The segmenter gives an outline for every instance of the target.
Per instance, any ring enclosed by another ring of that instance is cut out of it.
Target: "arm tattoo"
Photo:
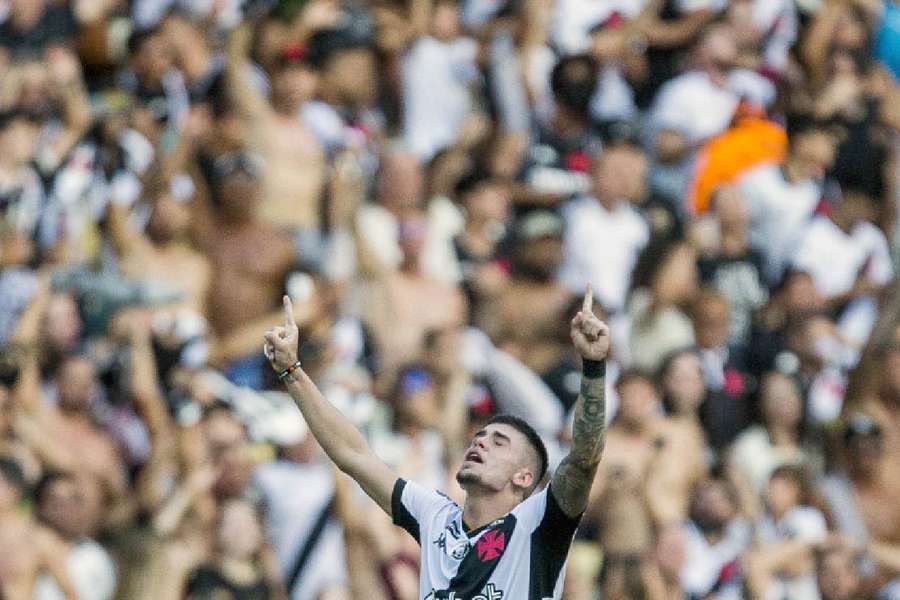
[[[553,477],[552,488],[556,500],[567,515],[574,517],[580,515],[586,508],[590,491],[605,442],[606,420],[605,376],[589,377],[582,375],[581,390],[576,409],[573,428],[573,443],[569,454],[560,464]]]

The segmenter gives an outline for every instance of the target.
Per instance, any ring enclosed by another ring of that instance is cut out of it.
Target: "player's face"
[[[526,465],[526,458],[528,454],[528,446],[525,437],[513,427],[503,424],[490,424],[478,432],[473,439],[464,456],[464,460],[457,474],[457,480],[463,488],[474,485],[494,491],[500,491],[512,484],[522,487],[529,487],[533,481],[534,475]]]

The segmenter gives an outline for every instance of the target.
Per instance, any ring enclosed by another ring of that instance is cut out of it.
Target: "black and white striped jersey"
[[[557,600],[561,597],[566,557],[579,521],[565,515],[547,488],[531,496],[502,518],[475,530],[466,531],[462,521],[463,509],[444,495],[399,478],[393,490],[392,509],[394,523],[406,529],[421,545],[420,600]]]

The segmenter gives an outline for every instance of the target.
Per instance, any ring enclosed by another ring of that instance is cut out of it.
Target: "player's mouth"
[[[467,452],[464,458],[464,462],[472,462],[480,464],[483,464],[483,459],[478,452],[474,450],[469,450],[471,451]]]

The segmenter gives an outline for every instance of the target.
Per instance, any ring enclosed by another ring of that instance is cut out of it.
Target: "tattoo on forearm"
[[[582,377],[581,391],[573,427],[573,446],[571,454],[577,462],[589,465],[595,465],[602,452],[605,441],[606,419],[605,377],[591,378]]]
[[[606,418],[605,376],[592,378],[582,377],[581,390],[577,405],[573,427],[573,442],[571,451],[558,467],[554,476],[552,485],[555,497],[564,511],[571,516],[579,515],[585,509],[597,466],[605,444]]]

